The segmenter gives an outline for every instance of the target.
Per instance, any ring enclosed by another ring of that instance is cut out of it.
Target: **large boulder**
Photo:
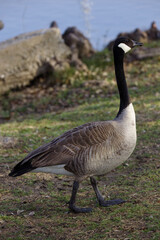
[[[1,43],[0,44],[0,94],[4,93],[10,89],[28,85],[34,78],[46,73],[48,69],[58,70],[60,69],[64,69],[69,66],[68,61],[67,60],[71,53],[70,49],[65,45],[60,33],[59,29],[55,28],[45,30],[41,30],[30,33],[20,35],[14,38]]]
[[[95,53],[95,51],[92,46],[88,38],[83,35],[76,27],[70,27],[66,29],[62,36],[67,46],[68,45],[73,51],[75,50],[76,52],[77,50],[78,58],[89,57],[93,54]]]
[[[75,27],[68,27],[62,35],[63,38],[66,44],[66,45],[70,47],[72,53],[71,58],[71,65],[75,66],[76,68],[85,69],[86,69],[86,65],[80,60],[84,57],[89,57],[95,53],[95,51],[92,46],[92,45],[87,37],[86,37]]]
[[[156,40],[159,40],[160,38],[160,30],[158,29],[155,21],[154,20],[151,24],[150,28],[146,31],[146,32],[148,36],[148,38],[150,41],[154,40],[152,41]]]
[[[116,38],[125,37],[135,40],[139,42],[143,42],[144,43],[148,42],[148,37],[146,32],[141,30],[138,28],[133,31],[131,32],[122,32],[118,34]],[[110,42],[107,46],[107,47],[110,51],[113,47],[115,40],[114,40]]]

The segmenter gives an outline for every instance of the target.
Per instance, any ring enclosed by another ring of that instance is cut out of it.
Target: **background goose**
[[[14,177],[19,176],[30,171],[39,172],[45,172],[59,174],[71,175],[75,177],[69,207],[73,212],[90,212],[92,208],[84,208],[76,207],[75,203],[77,191],[79,187],[79,184],[84,178],[89,177],[99,203],[102,206],[108,206],[125,202],[120,199],[105,201],[99,192],[96,181],[93,176],[96,176],[105,174],[126,161],[133,151],[136,144],[136,125],[134,108],[129,98],[128,90],[124,74],[123,63],[124,54],[134,47],[137,46],[141,46],[142,44],[126,38],[120,38],[115,41],[113,49],[116,79],[120,97],[120,104],[118,113],[115,119],[110,121],[101,121],[88,123],[72,129],[66,132],[60,136],[54,139],[49,143],[38,148],[30,153],[20,162],[15,166],[9,175]]]

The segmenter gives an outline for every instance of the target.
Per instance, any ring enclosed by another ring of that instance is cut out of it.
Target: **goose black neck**
[[[114,56],[115,72],[117,84],[119,92],[120,98],[120,104],[119,111],[117,115],[117,118],[123,110],[124,109],[130,104],[130,100],[129,96],[128,89],[125,77],[124,69],[123,64],[124,57],[124,53],[121,49],[118,49],[114,50]]]

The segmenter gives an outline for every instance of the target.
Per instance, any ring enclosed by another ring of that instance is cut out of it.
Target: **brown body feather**
[[[116,127],[116,121],[101,121],[95,122],[88,123],[72,129],[66,132],[60,136],[56,138],[49,143],[38,148],[30,153],[18,164],[20,169],[24,167],[27,169],[27,162],[31,165],[31,170],[33,169],[46,167],[59,165],[63,165],[66,170],[72,173],[79,179],[84,177],[96,175],[100,175],[104,174],[121,163],[117,156],[120,156],[124,148],[123,139],[124,138],[123,133],[120,128]],[[118,161],[115,161],[115,157]],[[113,164],[113,160],[116,162]]]
[[[32,159],[32,166],[35,167],[41,167],[57,165],[62,164],[67,164],[70,162],[74,162],[76,157],[81,153],[82,154],[89,149],[94,146],[99,147],[111,136],[116,134],[117,133],[113,131],[114,129],[111,123],[107,122],[103,121],[105,122],[96,122],[88,123],[72,129],[66,132],[57,138],[56,138],[49,143],[40,147],[29,154],[21,161],[21,165],[22,164],[31,159]]]

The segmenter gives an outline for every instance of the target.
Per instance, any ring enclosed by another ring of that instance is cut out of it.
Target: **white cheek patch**
[[[127,45],[125,43],[121,43],[117,46],[119,47],[126,53],[132,49]]]

